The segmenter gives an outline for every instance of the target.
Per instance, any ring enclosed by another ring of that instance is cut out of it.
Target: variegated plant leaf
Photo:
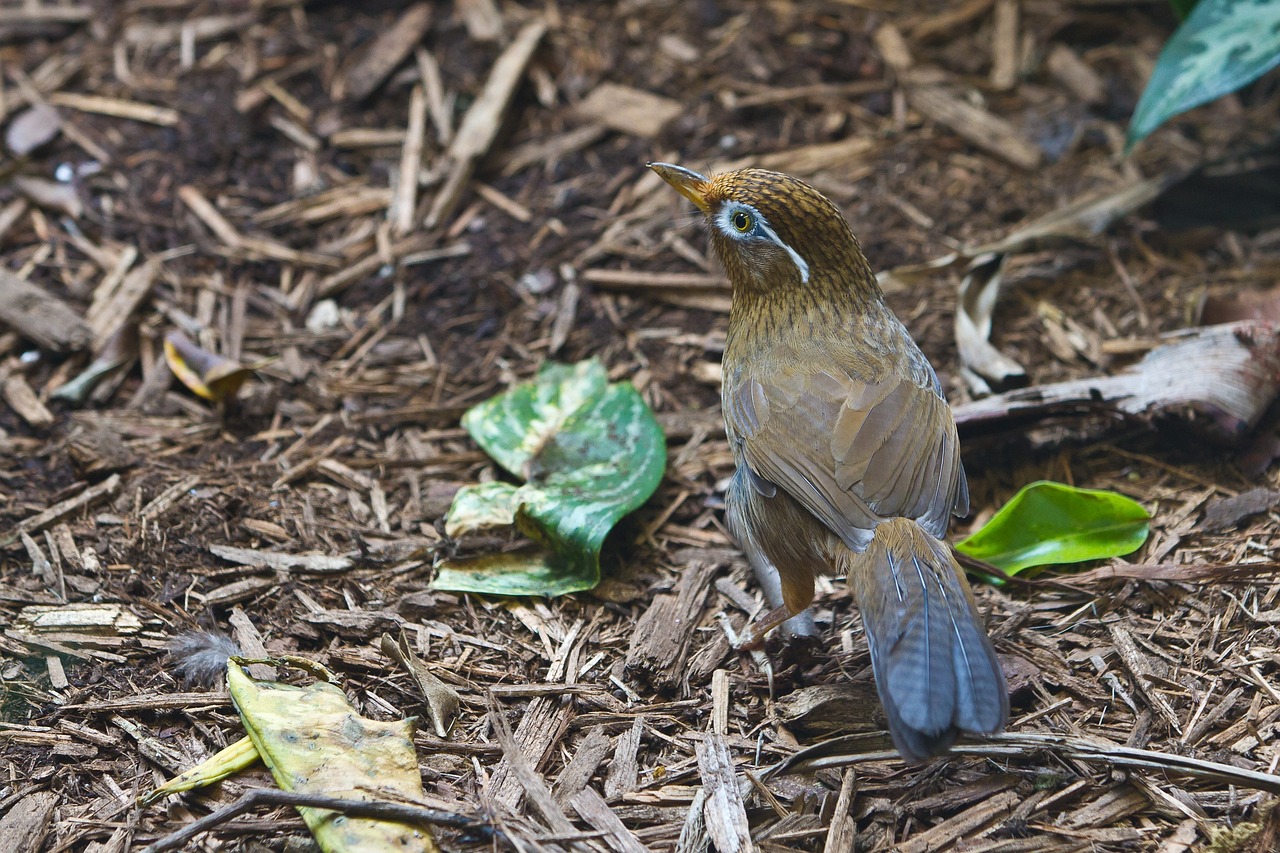
[[[1200,0],[1163,49],[1130,123],[1127,141],[1130,146],[1148,135],[1168,118],[1224,95],[1252,81],[1280,63],[1280,3],[1275,0]]]
[[[650,408],[629,382],[610,384],[603,364],[594,359],[574,365],[545,365],[533,382],[522,384],[467,411],[462,425],[493,459],[526,482],[518,487],[499,482],[460,489],[445,521],[450,535],[512,523],[535,544],[531,547],[469,559],[445,561],[439,568],[435,588],[512,595],[554,595],[593,588],[599,582],[599,551],[606,535],[618,520],[644,503],[660,483],[666,464],[665,438]]]

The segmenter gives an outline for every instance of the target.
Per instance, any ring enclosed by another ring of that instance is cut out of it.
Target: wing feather
[[[772,353],[770,359],[759,358],[733,376],[725,375],[724,410],[730,435],[743,462],[756,476],[782,487],[856,552],[865,549],[878,522],[894,516],[913,518],[937,538],[945,534],[952,510],[966,511],[968,499],[953,417],[932,369],[901,326],[898,341],[882,364],[853,362],[830,347],[815,354],[810,347]],[[806,373],[796,365],[823,365]]]

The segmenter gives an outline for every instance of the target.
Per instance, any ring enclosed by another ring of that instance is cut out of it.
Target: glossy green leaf
[[[1113,492],[1081,489],[1049,481],[1038,481],[1023,488],[979,530],[955,545],[958,551],[998,567],[1011,575],[1029,567],[1069,563],[1120,556],[1131,553],[1143,544],[1148,536],[1150,517],[1144,508],[1134,500]]]
[[[469,559],[445,561],[433,586],[442,589],[512,595],[553,595],[593,588],[599,581],[599,551],[605,537],[620,518],[642,505],[659,485],[666,465],[665,438],[652,412],[631,383],[609,383],[603,364],[594,359],[570,366],[549,363],[531,383],[522,384],[467,411],[461,424],[497,463],[526,482],[519,487],[505,483],[481,484],[460,489],[445,521],[449,536],[512,523],[534,544],[516,551]]]
[[[1131,120],[1127,136],[1129,146],[1144,138],[1168,118],[1226,94],[1256,79],[1280,62],[1280,3],[1275,0],[1200,0],[1165,46]]]

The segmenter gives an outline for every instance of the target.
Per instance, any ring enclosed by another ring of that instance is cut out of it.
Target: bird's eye
[[[740,210],[732,214],[731,221],[732,226],[740,233],[746,233],[752,229],[754,223],[751,215],[744,211]]]

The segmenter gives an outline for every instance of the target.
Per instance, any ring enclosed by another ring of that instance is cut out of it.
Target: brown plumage
[[[731,280],[733,295],[723,366],[722,407],[737,470],[727,497],[729,526],[756,569],[776,569],[781,581],[781,603],[757,624],[755,638],[810,606],[818,572],[843,571],[862,616],[877,684],[895,744],[908,760],[919,761],[945,751],[959,732],[993,733],[1003,729],[1009,712],[1005,679],[977,612],[967,580],[943,541],[951,515],[968,512],[968,494],[953,417],[932,367],[891,311],[851,229],[833,204],[809,185],[777,172],[749,169],[708,177],[660,162],[650,167],[698,207],[708,221],[712,244]]]

